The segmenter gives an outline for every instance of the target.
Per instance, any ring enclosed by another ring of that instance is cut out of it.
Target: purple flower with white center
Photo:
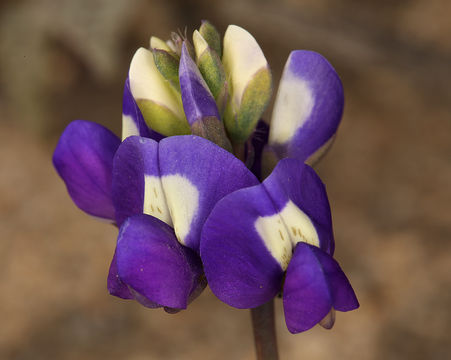
[[[314,162],[327,150],[333,140],[342,116],[344,100],[342,84],[336,72],[327,60],[319,54],[311,51],[298,50],[291,53],[286,63],[277,95],[272,116],[269,138],[268,149],[273,151],[279,159],[286,157],[296,158],[303,161]]]
[[[272,79],[268,64],[257,42],[246,30],[234,25],[228,27],[221,46],[219,34],[210,23],[204,22],[193,34],[194,47],[182,36],[175,34],[166,42],[152,36],[149,49],[140,48],[133,57],[124,89],[122,123],[122,141],[102,126],[86,121],[75,121],[68,126],[60,139],[53,158],[56,169],[63,179],[74,202],[88,214],[114,222],[120,229],[115,252],[108,276],[108,291],[122,299],[133,299],[150,308],[163,307],[168,313],[183,309],[203,291],[207,279],[215,295],[229,305],[239,308],[259,307],[282,294],[287,328],[294,333],[304,331],[319,323],[327,328],[333,327],[334,311],[348,311],[359,307],[352,287],[333,256],[334,242],[330,209],[324,185],[310,166],[322,156],[333,141],[343,110],[343,89],[339,78],[332,66],[319,54],[309,51],[295,51],[290,54],[279,87],[269,128],[260,118],[272,94]]]
[[[124,298],[135,298],[143,304],[152,307],[162,306],[177,309],[184,309],[194,294],[199,294],[205,285],[200,258],[198,256],[201,228],[216,202],[226,195],[238,189],[259,183],[254,175],[237,159],[231,154],[205,139],[195,136],[177,136],[165,138],[159,142],[141,137],[133,136],[126,139],[120,146],[114,158],[112,189],[112,196],[116,214],[116,221],[120,228],[116,253],[111,266],[108,287],[112,294]]]
[[[324,319],[332,310],[349,311],[358,307],[357,299],[346,277],[333,257],[334,242],[330,209],[324,185],[311,167],[295,159],[285,159],[280,161],[270,176],[261,184],[236,191],[220,200],[211,213],[203,229],[201,244],[201,255],[208,282],[214,294],[225,303],[238,308],[253,308],[264,304],[282,291],[287,328],[293,333],[307,330]]]

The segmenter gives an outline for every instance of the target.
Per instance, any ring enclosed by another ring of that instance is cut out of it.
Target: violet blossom
[[[53,162],[75,204],[89,214],[115,223],[120,229],[115,253],[109,270],[108,287],[111,294],[126,299],[135,299],[147,307],[164,307],[169,313],[185,308],[206,286],[205,275],[214,294],[225,303],[238,308],[252,308],[262,305],[278,294],[283,295],[286,323],[291,332],[304,331],[320,322],[327,327],[333,325],[331,318],[334,310],[347,311],[359,306],[349,281],[333,257],[334,243],[330,209],[324,185],[310,166],[323,154],[333,141],[343,111],[343,89],[339,78],[332,66],[319,54],[308,51],[294,51],[289,56],[278,91],[269,130],[261,118],[272,94],[272,78],[267,61],[257,42],[246,30],[234,25],[227,27],[222,46],[218,32],[206,21],[193,33],[193,47],[186,38],[176,34],[167,42],[152,36],[149,49],[140,48],[133,57],[124,88],[122,123],[122,140],[100,125],[80,120],[71,123],[63,133],[54,154]]]

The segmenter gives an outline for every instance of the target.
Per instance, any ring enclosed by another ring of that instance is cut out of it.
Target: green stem
[[[270,301],[256,308],[251,309],[251,313],[254,337],[257,359],[258,360],[278,360],[278,355],[274,311],[274,300],[270,300]]]

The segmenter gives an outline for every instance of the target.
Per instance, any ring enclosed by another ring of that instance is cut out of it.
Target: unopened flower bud
[[[225,125],[232,142],[237,143],[243,143],[249,138],[268,103],[272,93],[272,79],[270,69],[261,49],[252,35],[245,30],[235,25],[230,25],[227,30],[224,37],[223,62],[227,78],[229,82],[229,88],[230,94],[224,117]]]
[[[161,74],[169,83],[176,92],[180,94],[180,86],[178,77],[179,67],[179,59],[174,56],[168,51],[160,49],[152,49],[155,64],[157,68]]]
[[[154,36],[153,35],[150,39],[150,48],[151,50],[158,49],[168,51],[172,51],[172,50],[168,44],[159,38]]]
[[[130,65],[129,76],[130,86],[131,92],[148,126],[159,133],[166,136],[186,134],[190,134],[190,129],[184,114],[180,99],[178,99],[168,82],[162,75],[156,66],[152,52],[143,48],[139,48],[135,54]]]

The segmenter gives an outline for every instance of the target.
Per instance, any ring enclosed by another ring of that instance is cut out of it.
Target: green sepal
[[[190,127],[185,117],[181,118],[178,117],[166,107],[153,101],[146,99],[136,99],[136,102],[142,114],[147,125],[152,129],[161,134],[166,136],[183,135],[190,134],[191,132]]]
[[[228,139],[225,131],[224,126],[221,120],[214,116],[205,117],[193,123],[191,127],[192,134],[205,138],[226,150],[232,153],[232,146],[229,139]]]
[[[225,71],[221,61],[216,52],[209,47],[207,47],[202,54],[198,57],[197,62],[198,67],[214,98],[218,107],[219,114],[222,114],[226,105],[228,94],[228,90]]]
[[[169,52],[164,50],[155,48],[152,51],[155,63],[156,66],[163,78],[168,81],[175,90],[180,94],[180,87],[178,74],[179,68],[179,59],[174,56]]]
[[[200,25],[199,32],[206,41],[211,49],[213,49],[217,54],[220,59],[222,56],[221,37],[219,33],[215,27],[209,22],[206,20],[202,20],[201,27]]]
[[[249,82],[244,91],[238,109],[236,104],[233,104],[233,96],[228,103],[224,115],[224,121],[227,132],[233,143],[244,143],[250,137],[269,102],[272,92],[272,78],[270,70],[266,67],[258,71],[253,75],[253,79]]]

